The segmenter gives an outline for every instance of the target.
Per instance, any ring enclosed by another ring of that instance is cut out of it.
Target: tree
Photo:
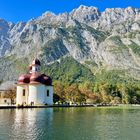
[[[66,100],[70,102],[75,103],[76,102],[76,98],[77,98],[79,93],[77,92],[79,92],[76,84],[73,84],[64,88],[66,89],[64,90],[65,92]]]
[[[54,95],[55,100],[54,98],[55,102],[59,100],[59,101],[63,103],[65,100],[64,87],[61,82],[57,81],[58,82],[54,82],[54,89],[55,97]],[[58,99],[58,97],[59,97],[59,98]]]
[[[13,88],[9,88],[6,92],[4,98],[10,98],[11,100],[11,104],[14,104],[15,103],[16,95],[16,88],[14,86]]]

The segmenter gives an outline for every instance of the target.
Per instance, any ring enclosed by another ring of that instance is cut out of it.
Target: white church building
[[[16,100],[16,104],[17,106],[26,105],[31,106],[48,105],[53,105],[53,91],[52,80],[49,76],[40,73],[40,68],[41,64],[39,60],[37,58],[35,59],[34,59],[32,63],[29,67],[29,72],[28,74],[24,74],[19,77],[17,84]]]

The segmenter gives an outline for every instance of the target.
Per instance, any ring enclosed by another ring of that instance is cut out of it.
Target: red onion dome
[[[40,83],[41,75],[41,74],[37,72],[33,72],[35,73],[32,73],[30,79],[30,83]]]
[[[32,73],[32,74],[30,78],[30,83],[33,84],[39,83],[47,85],[52,85],[52,79],[48,76],[44,75],[46,74],[41,74],[37,72],[36,72]]]
[[[24,74],[20,76],[18,80],[18,84],[25,84],[30,83],[30,76],[32,75],[28,74]]]
[[[35,58],[32,63],[32,65],[39,65],[40,67],[41,64],[39,60],[40,59]]]
[[[44,74],[42,74],[43,79],[43,83],[46,85],[52,85],[52,79],[48,76]]]

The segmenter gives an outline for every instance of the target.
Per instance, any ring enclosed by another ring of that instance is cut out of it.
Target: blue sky
[[[65,12],[69,12],[73,9],[79,7],[80,5],[93,6],[98,7],[100,11],[103,11],[105,8],[120,7],[124,8],[130,6],[140,8],[140,0],[0,0],[0,18],[3,18],[9,21],[15,22],[22,21],[26,21],[34,17],[35,18],[41,15],[46,11],[51,11],[57,14],[60,13]]]

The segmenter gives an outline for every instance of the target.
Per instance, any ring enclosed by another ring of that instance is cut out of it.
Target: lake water
[[[86,107],[80,108],[57,108],[35,109],[18,109],[0,110],[0,140],[140,140],[140,107],[128,107],[122,108],[124,107],[116,108],[102,108]]]

